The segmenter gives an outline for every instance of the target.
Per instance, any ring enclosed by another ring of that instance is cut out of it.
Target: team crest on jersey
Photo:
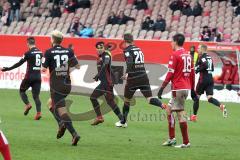
[[[130,55],[129,52],[126,52],[125,55],[127,57],[131,56]]]

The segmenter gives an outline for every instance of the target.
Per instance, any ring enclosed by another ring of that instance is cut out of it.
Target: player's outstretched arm
[[[10,67],[4,67],[0,70],[4,72],[6,71],[9,71],[14,69],[17,68],[23,64],[26,60],[22,58],[21,60],[12,66]]]

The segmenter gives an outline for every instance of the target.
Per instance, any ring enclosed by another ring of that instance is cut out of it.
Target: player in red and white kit
[[[172,45],[174,51],[170,58],[168,66],[169,71],[168,72],[164,82],[163,83],[159,91],[158,96],[161,99],[162,94],[164,89],[170,81],[172,84],[172,98],[169,103],[167,111],[168,115],[168,117],[169,139],[162,145],[166,146],[174,146],[177,148],[186,148],[190,147],[189,137],[188,136],[188,132],[187,121],[184,109],[185,101],[188,95],[189,90],[191,90],[194,86],[194,69],[192,59],[190,54],[182,47],[184,43],[185,39],[184,35],[180,34],[177,34],[173,36]],[[176,111],[179,122],[183,139],[183,144],[176,146],[175,131],[175,122],[173,114],[174,111],[175,113]]]

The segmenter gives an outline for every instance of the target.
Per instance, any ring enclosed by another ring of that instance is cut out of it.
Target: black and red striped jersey
[[[98,78],[101,82],[102,83],[109,85],[113,85],[112,78],[111,63],[112,59],[111,54],[109,51],[105,51],[105,52],[101,54],[98,58],[97,62]]]
[[[10,67],[4,67],[3,71],[6,71],[14,69],[20,66],[25,62],[27,62],[27,67],[25,77],[25,79],[41,79],[41,71],[42,59],[43,55],[41,51],[38,48],[34,47],[22,55],[24,56],[20,59],[21,60],[12,66]]]

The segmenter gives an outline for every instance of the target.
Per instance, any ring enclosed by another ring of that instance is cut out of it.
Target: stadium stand
[[[0,28],[0,34],[10,34],[33,35],[48,35],[52,30],[57,29],[70,36],[67,32],[70,25],[74,17],[79,17],[82,24],[91,23],[95,33],[103,31],[104,37],[115,38],[121,38],[124,32],[132,32],[135,38],[142,39],[169,40],[176,32],[184,33],[187,38],[187,40],[198,41],[203,27],[208,26],[211,28],[217,28],[223,35],[223,40],[226,42],[234,42],[239,40],[240,34],[239,30],[240,26],[240,16],[235,16],[233,7],[229,1],[209,1],[199,0],[200,5],[203,7],[203,11],[202,15],[197,17],[184,15],[178,10],[174,12],[168,7],[172,0],[147,0],[148,6],[148,10],[138,10],[133,8],[134,0],[91,0],[91,8],[78,8],[75,13],[62,13],[62,16],[53,18],[48,16],[54,3],[47,0],[42,0],[37,7],[32,5],[30,0],[25,0],[21,3],[20,14],[25,21],[13,22],[8,26],[4,26]],[[149,31],[141,30],[141,26],[146,16],[150,16],[152,20],[155,20],[160,13],[166,21],[166,29],[164,32],[158,31]],[[127,24],[117,25],[105,24],[110,13],[113,12],[117,13],[123,9],[126,15],[136,19],[136,21],[128,21]]]

